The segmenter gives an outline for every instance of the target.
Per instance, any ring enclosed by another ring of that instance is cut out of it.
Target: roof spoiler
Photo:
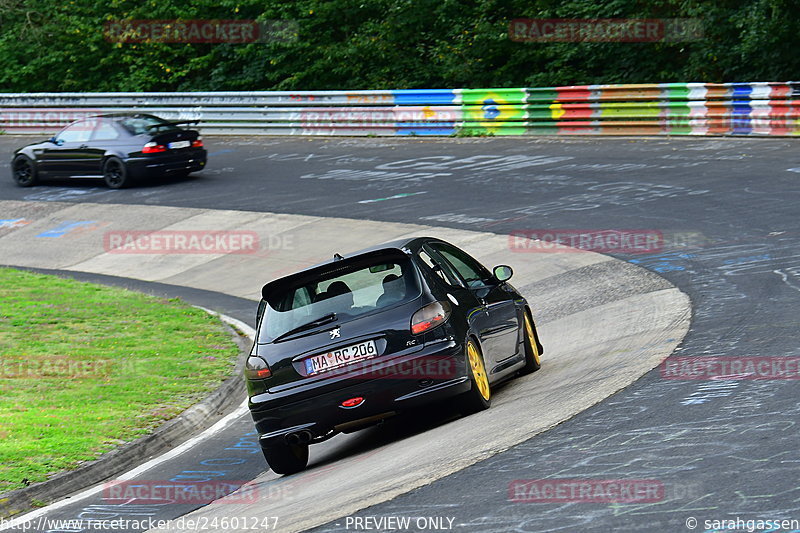
[[[162,127],[170,125],[180,125],[185,124],[198,125],[200,122],[200,120],[184,120],[182,121],[171,121],[165,122],[158,124],[154,124],[146,126],[146,129],[153,129]]]

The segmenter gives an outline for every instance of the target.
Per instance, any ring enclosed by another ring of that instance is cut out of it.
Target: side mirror
[[[65,142],[61,139],[59,139],[55,136],[54,136],[47,140],[50,142],[56,145],[57,146],[62,146],[64,143]]]
[[[492,272],[495,279],[499,282],[505,282],[509,280],[513,275],[513,271],[511,267],[506,265],[499,265],[494,267]]]

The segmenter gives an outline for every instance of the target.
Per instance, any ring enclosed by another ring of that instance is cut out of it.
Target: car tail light
[[[158,144],[154,142],[147,142],[144,146],[141,153],[154,153],[165,152],[167,149],[165,145]]]
[[[347,408],[351,408],[356,407],[362,404],[365,400],[363,397],[355,397],[346,400],[341,403],[341,406]]]
[[[260,357],[251,355],[247,360],[245,368],[245,374],[248,379],[264,379],[271,376],[271,372],[268,365],[265,360]]]
[[[414,334],[419,334],[441,325],[449,318],[451,311],[451,307],[448,301],[436,301],[420,309],[412,315],[411,324],[411,332]]]
[[[203,144],[202,137],[198,136],[198,138],[192,142],[191,146],[194,147],[201,147],[205,146]]]

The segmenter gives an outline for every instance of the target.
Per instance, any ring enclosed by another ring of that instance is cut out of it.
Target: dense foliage
[[[545,86],[596,83],[791,80],[800,72],[800,19],[792,0],[242,0],[61,0],[0,0],[0,92],[65,91],[370,89]],[[508,22],[515,18],[697,18],[703,21],[705,38],[690,43],[514,43],[508,36]],[[296,21],[298,33],[294,41],[242,44],[114,43],[104,36],[104,23],[124,19],[243,19]]]

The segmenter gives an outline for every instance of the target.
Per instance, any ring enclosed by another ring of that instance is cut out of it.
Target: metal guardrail
[[[0,94],[0,129],[8,134],[50,134],[73,120],[97,114],[121,112],[148,112],[172,120],[200,120],[200,129],[206,134],[293,135],[584,135],[800,135],[800,82],[758,82],[717,84],[685,83],[571,86],[543,88],[451,89],[376,91],[294,91],[142,93],[56,93]]]

